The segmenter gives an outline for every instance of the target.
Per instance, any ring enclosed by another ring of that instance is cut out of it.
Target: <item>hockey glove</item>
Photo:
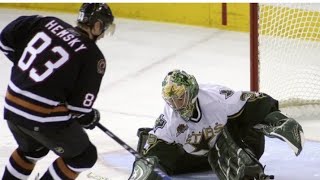
[[[292,118],[289,118],[284,115],[280,112],[276,111],[269,114],[262,123],[255,126],[253,127],[257,130],[263,133],[267,136],[273,138],[277,138],[286,142],[293,150],[296,156],[298,156],[302,150],[303,149],[304,141],[304,135],[303,130],[301,126],[297,121]]]
[[[84,128],[89,129],[94,129],[97,124],[100,120],[100,112],[96,109],[93,108],[91,112],[87,114],[81,115],[73,118],[76,118],[80,125],[81,124]]]

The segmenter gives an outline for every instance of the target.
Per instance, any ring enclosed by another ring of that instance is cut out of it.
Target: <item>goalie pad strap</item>
[[[244,149],[239,147],[234,141],[227,129],[228,128],[224,128],[221,134],[214,147],[209,151],[208,158],[209,162],[211,166],[215,171],[217,175],[220,180],[237,180],[245,178],[249,178],[253,179],[254,178],[259,179],[259,177],[265,176],[263,167],[257,159],[255,158],[253,153],[248,149]]]

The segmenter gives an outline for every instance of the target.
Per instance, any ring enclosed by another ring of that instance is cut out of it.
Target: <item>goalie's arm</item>
[[[293,150],[296,155],[299,155],[302,150],[304,142],[304,137],[303,130],[300,124],[295,120],[286,116],[279,111],[278,101],[273,98],[265,93],[243,92],[242,97],[247,97],[247,101],[244,106],[243,109],[236,114],[227,118],[229,118],[228,122],[233,128],[233,132],[237,132],[242,137],[248,137],[249,129],[253,128],[267,136],[271,137],[275,137],[280,139],[288,143]],[[240,141],[235,137],[234,137],[237,142]]]
[[[189,173],[203,171],[207,170],[211,170],[211,168],[209,164],[206,156],[201,156],[193,155],[188,153],[183,149],[181,145],[175,144],[169,144],[164,141],[160,140],[159,141],[156,146],[154,146],[145,151],[144,155],[149,157],[151,156],[155,156],[159,158],[160,164],[167,172],[170,175],[174,174]]]
[[[184,150],[177,144],[173,143],[169,143],[163,140],[159,139],[154,135],[153,134],[149,134],[147,142],[147,148],[144,149],[142,154],[147,157],[154,156],[158,158],[159,159],[159,163],[164,170],[170,175],[175,173],[177,167],[178,159],[184,154]]]
[[[160,168],[165,171],[167,171],[170,175],[174,174],[189,173],[203,171],[208,170],[212,170],[209,164],[206,156],[198,156],[187,153],[182,147],[182,146],[177,144],[171,143],[171,144],[164,141],[155,137],[155,135],[148,135],[152,128],[139,128],[137,134],[139,138],[137,148],[139,153],[144,155],[152,161],[156,163],[156,167]],[[145,164],[147,163],[142,160],[137,160],[134,164],[135,173],[138,174],[140,173],[138,171],[144,170],[143,176],[153,180],[157,178],[157,175],[154,173],[152,173],[152,169]],[[147,141],[148,140],[147,148],[144,148]],[[159,157],[161,162],[161,166],[159,162]]]
[[[145,158],[152,163],[148,163],[143,159],[136,159],[133,164],[132,172],[129,178],[131,180],[160,180],[162,179],[158,174],[153,171],[154,168],[158,168],[170,175],[174,172],[177,165],[177,160],[180,155],[180,148],[175,144],[171,144],[164,141],[160,139],[157,139],[155,135],[150,134],[148,137],[148,148],[144,149],[142,153]],[[152,166],[149,165],[152,164]]]
[[[242,92],[242,93],[238,101],[246,101],[246,102],[242,108],[237,112],[233,114],[228,114],[228,121],[236,121],[237,124],[248,127],[252,127],[257,124],[261,123],[266,117],[269,113],[276,111],[279,111],[279,105],[278,101],[267,94],[263,93],[251,92]],[[230,104],[229,103],[229,107],[236,106],[237,102]]]

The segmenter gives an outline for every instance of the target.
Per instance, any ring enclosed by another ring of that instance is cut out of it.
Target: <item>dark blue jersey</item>
[[[72,113],[81,114],[85,114],[92,111],[92,106],[95,102],[106,66],[106,60],[94,41],[88,38],[87,34],[65,22],[55,17],[27,16],[21,16],[6,26],[1,33],[0,38],[0,48],[8,58],[14,65],[11,72],[11,76],[5,100],[5,105],[4,118],[10,120],[23,123],[30,125],[48,123],[59,123],[69,121]]]

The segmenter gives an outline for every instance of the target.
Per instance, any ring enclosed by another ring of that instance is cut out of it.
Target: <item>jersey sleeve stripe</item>
[[[55,170],[53,166],[53,164],[49,166],[49,170],[50,174],[53,178],[53,179],[58,180],[62,180],[58,175]]]
[[[20,94],[27,97],[38,101],[52,106],[58,106],[56,105],[60,104],[60,102],[51,100],[47,98],[43,97],[40,96],[30,92],[23,90],[19,88],[11,81],[10,80],[9,85],[10,89],[14,91],[15,93]]]
[[[12,175],[18,179],[28,179],[28,176],[25,175],[21,173],[16,170],[14,170],[16,169],[12,167],[11,163],[7,163],[7,166],[6,166],[8,170]]]
[[[72,167],[69,165],[67,165],[68,168],[75,172],[80,173],[90,169],[91,168],[76,168]]]
[[[57,165],[60,170],[61,170],[64,175],[70,179],[76,179],[79,173],[73,171],[69,169],[67,165],[66,165],[62,159],[63,158],[58,158],[57,161]]]
[[[70,119],[71,117],[71,115],[70,114],[65,116],[46,117],[41,117],[37,116],[27,113],[9,105],[5,102],[4,105],[5,108],[11,111],[16,114],[28,119],[43,123],[50,122],[55,122],[66,121]]]
[[[10,48],[11,47],[5,46],[0,40],[0,48],[5,51],[10,51],[14,52],[14,49]]]
[[[7,91],[6,95],[6,99],[18,105],[23,107],[24,108],[37,112],[45,114],[50,114],[60,112],[67,112],[69,111],[66,107],[62,105],[50,108],[43,107],[32,103],[25,100],[21,99],[20,98],[13,95],[8,91]]]
[[[92,111],[92,108],[86,108],[78,107],[70,105],[67,105],[67,107],[69,110],[81,112],[86,113],[88,113]]]
[[[229,114],[228,119],[234,119],[240,116],[244,110],[244,109],[243,107],[240,111],[232,115],[230,115]]]
[[[18,150],[15,150],[12,155],[12,157],[14,160],[19,166],[24,168],[24,169],[32,171],[35,165],[35,164],[28,162],[21,157],[17,151]]]

